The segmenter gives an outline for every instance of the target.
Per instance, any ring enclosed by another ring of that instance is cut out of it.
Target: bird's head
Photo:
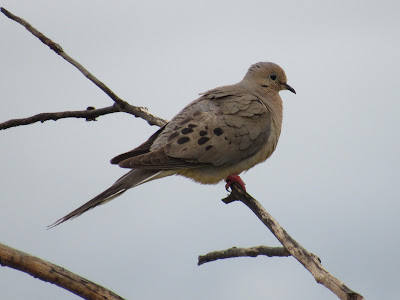
[[[283,69],[278,65],[274,63],[270,62],[260,62],[252,65],[249,69],[243,80],[256,85],[267,92],[272,92],[270,91],[278,92],[282,90],[288,90],[296,94],[296,92],[291,86],[287,84],[287,78],[285,73]]]

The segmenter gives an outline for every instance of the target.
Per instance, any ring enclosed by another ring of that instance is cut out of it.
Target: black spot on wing
[[[206,151],[210,150],[213,146],[212,145],[208,145],[205,149]]]
[[[203,130],[199,132],[200,137],[201,136],[203,136],[207,135],[207,131],[203,131]]]
[[[193,124],[189,124],[188,127],[190,128],[194,128],[198,126],[194,124]]]
[[[219,136],[223,134],[223,130],[220,128],[216,128],[213,130],[214,134],[217,134],[215,135]]]
[[[193,129],[191,128],[185,128],[181,130],[181,133],[184,134],[188,134],[193,132]]]
[[[190,139],[191,138],[184,136],[186,137],[182,137],[177,140],[178,145],[179,144],[183,144],[189,141]]]
[[[203,145],[204,144],[210,140],[210,138],[206,137],[202,137],[198,140],[198,144],[201,145]]]

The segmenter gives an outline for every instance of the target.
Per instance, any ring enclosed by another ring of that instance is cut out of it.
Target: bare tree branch
[[[283,247],[256,246],[256,247],[247,248],[243,248],[233,247],[225,250],[215,251],[208,253],[204,255],[200,255],[198,258],[198,265],[201,265],[205,263],[217,260],[229,258],[240,257],[256,257],[260,255],[264,255],[270,257],[286,257],[291,256],[289,252]]]
[[[228,204],[235,201],[240,201],[250,208],[253,212],[275,236],[288,252],[302,264],[314,277],[317,282],[325,286],[341,299],[344,300],[363,300],[364,297],[348,288],[344,283],[332,275],[322,266],[319,258],[305,249],[286,232],[280,225],[263,207],[260,203],[245,191],[241,187],[238,183],[231,184],[232,190],[229,196],[222,200],[224,203]]]
[[[2,244],[0,244],[0,265],[5,266],[22,271],[42,280],[54,284],[67,290],[85,299],[100,299],[121,300],[123,298],[99,285],[96,284],[65,269],[46,261]]]
[[[94,109],[93,107],[89,107],[85,110],[79,111],[66,111],[62,112],[42,113],[35,115],[31,117],[18,119],[14,119],[1,123],[0,124],[0,130],[9,129],[7,128],[16,127],[22,125],[27,125],[32,124],[38,122],[44,122],[50,120],[54,120],[54,121],[65,118],[83,118],[89,121],[96,121],[96,118],[100,116],[120,111],[118,107],[115,104],[114,106],[104,107],[106,108]]]
[[[54,42],[23,19],[13,14],[4,8],[2,6],[1,12],[9,18],[15,21],[23,26],[30,32],[56,53],[62,57],[68,62],[72,64],[75,67],[85,76],[102,90],[116,103],[119,108],[118,111],[122,111],[133,115],[141,118],[145,120],[151,125],[163,126],[167,121],[149,113],[146,108],[134,106],[123,100],[112,91],[111,89],[98,79],[79,63],[67,54],[60,45]],[[27,125],[25,124],[18,124],[15,126],[22,125]]]

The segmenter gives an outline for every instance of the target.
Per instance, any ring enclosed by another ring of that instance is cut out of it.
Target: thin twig
[[[224,203],[228,204],[235,201],[240,201],[250,208],[253,212],[275,236],[287,251],[303,265],[314,277],[317,282],[325,286],[341,299],[344,300],[364,300],[363,296],[353,291],[349,288],[341,281],[329,273],[322,265],[319,258],[306,250],[285,231],[280,225],[264,208],[260,203],[245,191],[242,188],[238,183],[231,184],[232,190],[229,196],[222,200]]]
[[[152,114],[148,113],[147,109],[143,107],[139,107],[131,105],[127,102],[123,100],[118,96],[107,86],[97,78],[79,63],[67,54],[60,45],[54,42],[39,31],[26,21],[20,17],[16,16],[4,8],[2,6],[1,12],[9,18],[15,21],[23,26],[30,32],[56,53],[62,57],[68,62],[72,64],[75,67],[85,76],[108,95],[113,101],[117,104],[121,111],[129,113],[137,117],[139,117],[147,121],[151,125],[163,126],[167,121]]]
[[[240,257],[256,257],[260,255],[271,257],[286,257],[291,256],[289,252],[283,247],[276,247],[260,246],[248,248],[243,248],[233,247],[225,250],[215,251],[211,252],[204,255],[200,255],[198,258],[198,265],[201,265],[205,263],[217,260],[229,258]]]
[[[83,118],[89,121],[96,121],[96,118],[100,116],[120,111],[118,107],[115,104],[114,106],[104,107],[106,108],[95,109],[89,106],[86,110],[76,111],[69,111],[46,113],[42,113],[35,115],[31,117],[18,119],[13,119],[0,124],[0,130],[9,129],[7,128],[16,127],[22,125],[27,125],[32,124],[38,122],[44,122],[50,120],[54,120],[54,121],[65,118]]]
[[[122,300],[123,298],[111,291],[71,272],[65,269],[46,261],[2,244],[0,244],[0,265],[5,266],[22,271],[42,280],[54,284],[67,290],[85,299],[99,299]]]

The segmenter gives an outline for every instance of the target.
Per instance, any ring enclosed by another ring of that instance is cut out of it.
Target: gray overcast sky
[[[119,95],[134,105],[145,106],[154,114],[169,119],[204,90],[240,81],[250,64],[260,61],[272,61],[282,65],[297,95],[281,91],[285,107],[282,135],[276,151],[270,159],[242,176],[249,190],[297,241],[320,258],[329,271],[368,299],[397,299],[400,237],[399,131],[400,5],[398,1],[88,1],[14,1],[2,1],[1,5],[29,22],[55,41]],[[108,163],[111,158],[138,145],[157,129],[127,114],[115,114],[99,118],[97,122],[69,119],[15,128],[0,132],[0,182],[1,189],[0,242],[53,262],[102,285],[129,299],[337,299],[332,293],[316,283],[310,274],[293,258],[247,258],[224,260],[197,267],[197,255],[234,246],[279,245],[271,233],[240,203],[225,205],[219,200],[227,195],[222,185],[204,186],[179,177],[171,177],[137,187],[116,200],[47,232],[44,227],[82,204],[109,186],[126,171]],[[84,109],[88,106],[103,107],[113,103],[110,99],[76,70],[16,23],[0,15],[0,122],[44,112]],[[0,267],[0,299],[77,299],[75,295],[11,269]]]

